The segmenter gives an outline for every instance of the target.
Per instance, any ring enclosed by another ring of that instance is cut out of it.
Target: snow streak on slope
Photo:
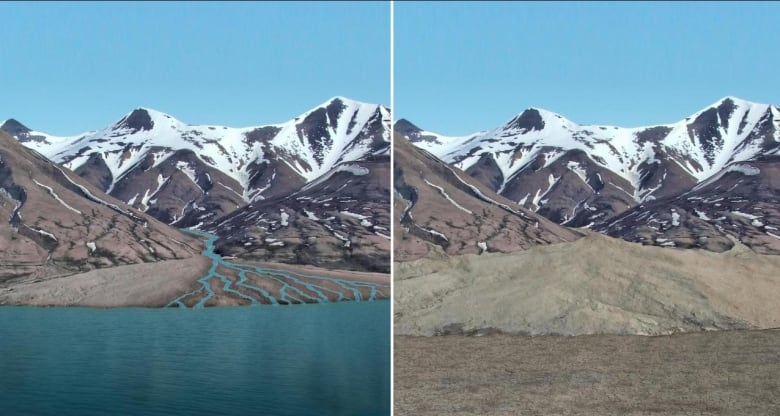
[[[82,214],[82,212],[74,208],[61,199],[57,193],[50,187],[41,183],[34,179],[33,178],[33,182],[37,185],[47,190],[52,197],[56,200],[62,205],[68,209],[80,215]]]

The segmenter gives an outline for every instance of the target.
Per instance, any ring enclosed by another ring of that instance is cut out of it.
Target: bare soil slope
[[[0,288],[0,305],[59,306],[119,307],[163,307],[182,294],[196,289],[199,285],[197,279],[206,274],[211,264],[211,260],[201,255],[188,259],[144,263],[92,270],[88,272],[79,274],[26,280],[9,287]]]
[[[660,334],[707,329],[764,328],[780,326],[780,257],[757,254],[736,241],[733,249],[723,253],[644,246],[589,232],[586,237],[575,242],[533,247],[529,250],[510,254],[489,253],[481,255],[448,256],[440,251],[425,258],[396,264],[394,293],[396,334],[432,335],[436,334],[500,332],[527,334]]]

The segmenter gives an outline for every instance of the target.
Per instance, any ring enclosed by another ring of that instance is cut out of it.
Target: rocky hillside
[[[576,234],[496,194],[487,187],[457,168],[450,166],[424,150],[418,148],[397,135],[394,145],[394,208],[395,214],[394,243],[395,261],[410,261],[428,254],[432,246],[441,247],[447,254],[458,254],[492,252],[511,252],[525,249],[538,244],[546,244],[573,240],[577,238]]]
[[[273,261],[341,269],[390,273],[390,164],[389,147],[382,151],[358,161],[339,164],[326,174],[290,195],[276,198],[256,201],[205,227],[207,231],[215,232],[223,237],[217,242],[217,249],[220,253],[257,261]]]
[[[200,242],[107,195],[73,172],[51,162],[37,152],[21,145],[5,132],[0,132],[0,221],[0,261],[4,265],[0,273],[0,285],[21,278],[49,277],[82,272],[97,268],[183,258],[198,256],[202,246]]]

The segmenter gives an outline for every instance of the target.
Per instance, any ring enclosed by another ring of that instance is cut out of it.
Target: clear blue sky
[[[397,118],[407,118],[423,128],[445,134],[458,135],[496,127],[527,107],[538,107],[557,112],[580,124],[609,124],[629,127],[677,121],[729,94],[756,102],[780,105],[780,3],[671,2],[641,3],[531,3],[527,2],[469,3],[440,3],[396,2],[395,9],[395,114]]]
[[[247,2],[139,3],[88,2],[84,3],[0,3],[0,7],[2,48],[0,120],[13,117],[37,130],[64,135],[105,127],[136,107],[144,106],[167,112],[185,122],[196,124],[222,124],[236,127],[285,121],[338,94],[361,101],[389,105],[389,2],[358,3]]]

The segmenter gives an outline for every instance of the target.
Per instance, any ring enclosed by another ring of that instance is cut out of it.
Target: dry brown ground
[[[211,264],[211,260],[200,255],[187,260],[171,260],[152,263],[145,263],[92,270],[86,273],[20,282],[0,289],[0,305],[65,306],[121,307],[128,306],[163,307],[178,296],[193,290],[200,286],[196,279],[206,274]]]
[[[162,307],[183,294],[193,292],[202,286],[196,280],[207,274],[211,261],[208,257],[198,256],[191,259],[138,264],[93,270],[82,274],[40,277],[33,277],[0,287],[0,305],[65,306],[119,307],[135,306],[144,307]],[[377,299],[388,299],[390,292],[390,278],[388,274],[332,270],[309,266],[301,266],[276,263],[252,263],[261,266],[286,271],[305,281],[309,280],[296,274],[336,277],[349,281],[373,283],[382,286],[377,292]],[[248,300],[222,290],[223,284],[217,279],[211,279],[212,288],[217,295],[205,306],[231,306],[250,304]],[[260,276],[249,274],[249,283],[258,286],[264,286],[273,295],[278,297],[281,285]],[[198,302],[205,292],[200,292],[185,299],[186,306],[192,306]],[[221,267],[219,271],[227,276],[235,283],[238,279],[236,273]],[[256,293],[234,285],[231,289],[237,289],[246,295],[257,297]],[[370,288],[360,288],[361,294],[366,299],[370,294]],[[341,289],[345,294],[344,300],[352,300],[351,292]],[[315,283],[324,284],[318,280],[311,280]],[[335,285],[331,285],[334,290],[340,289]]]
[[[579,335],[586,334],[633,334],[656,335],[705,329],[752,329],[780,327],[780,256],[760,255],[738,243],[729,252],[717,253],[702,250],[650,247],[589,232],[585,237],[573,242],[534,247],[528,250],[509,254],[491,253],[480,255],[447,256],[443,254],[413,261],[397,263],[394,272],[395,332],[406,335],[427,335],[497,329],[508,333],[538,335],[549,334]]]
[[[742,330],[692,333],[653,337],[620,335],[556,336],[540,336],[536,337],[497,335],[478,337],[451,336],[437,337],[419,337],[397,336],[395,340],[395,370],[394,399],[395,415],[734,415],[780,415],[780,330],[747,331]]]
[[[355,271],[330,269],[308,265],[301,265],[273,262],[258,262],[248,261],[241,259],[233,260],[241,263],[255,265],[266,268],[285,270],[297,273],[339,278],[346,280],[385,284],[390,285],[390,274],[380,273]]]

